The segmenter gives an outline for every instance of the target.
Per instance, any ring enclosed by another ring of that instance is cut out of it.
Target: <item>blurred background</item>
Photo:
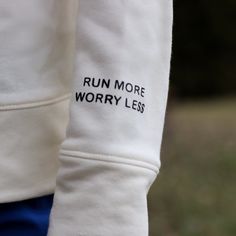
[[[236,0],[201,0],[195,1],[181,0],[174,0],[174,11],[173,44],[170,81],[170,90],[163,139],[161,156],[162,166],[159,175],[149,191],[148,200],[150,236],[236,236],[236,75]]]

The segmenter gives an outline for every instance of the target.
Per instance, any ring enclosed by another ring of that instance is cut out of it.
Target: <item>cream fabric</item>
[[[147,194],[160,169],[160,151],[169,83],[172,33],[172,0],[29,0],[0,0],[0,168],[0,202],[20,200],[55,192],[49,227],[48,236],[112,236],[147,236],[148,232]]]

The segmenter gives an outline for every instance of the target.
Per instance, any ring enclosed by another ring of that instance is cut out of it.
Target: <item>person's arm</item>
[[[172,0],[80,0],[77,14],[76,57],[76,67],[72,88],[70,107],[69,121],[66,133],[66,137],[61,146],[59,158],[60,162],[53,205],[50,217],[48,236],[148,236],[148,223],[147,194],[159,171],[160,165],[160,150],[168,90],[171,51],[172,29]]]

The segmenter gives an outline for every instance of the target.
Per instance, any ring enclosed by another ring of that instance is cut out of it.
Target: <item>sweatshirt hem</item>
[[[21,109],[33,108],[43,106],[51,105],[62,101],[70,98],[71,94],[72,93],[68,93],[61,96],[45,100],[32,102],[27,103],[15,104],[0,105],[0,111],[16,110]]]
[[[55,184],[53,184],[53,185],[46,188],[45,187],[43,184],[40,189],[38,185],[37,187],[32,189],[28,189],[26,192],[24,188],[23,191],[21,191],[17,190],[16,193],[7,193],[4,195],[0,197],[0,204],[8,203],[13,202],[21,201],[33,198],[35,198],[48,195],[50,194],[54,194],[55,192]]]
[[[34,109],[11,109],[6,112],[4,110],[0,115],[0,125],[1,129],[0,136],[0,161],[1,165],[0,170],[0,202],[8,202],[17,201],[38,196],[52,192],[56,181],[56,174],[59,166],[58,157],[61,144],[65,137],[66,128],[68,121],[68,117],[69,99],[66,99],[68,95],[40,103],[34,104]]]

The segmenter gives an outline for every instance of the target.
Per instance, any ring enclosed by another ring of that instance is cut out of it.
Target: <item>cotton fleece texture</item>
[[[148,236],[148,227],[147,194],[160,169],[160,151],[169,83],[172,31],[172,0],[26,0],[16,1],[0,0],[0,168],[0,202],[5,203],[55,193],[48,232],[48,236],[131,236]]]

